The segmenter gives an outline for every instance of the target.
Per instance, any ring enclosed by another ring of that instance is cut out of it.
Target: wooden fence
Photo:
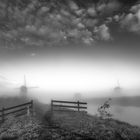
[[[80,111],[87,109],[87,106],[84,106],[88,104],[85,102],[81,102],[79,101],[75,102],[69,101],[65,101],[51,100],[51,110],[54,111],[75,111],[75,110],[79,112]],[[74,110],[71,110],[72,109]]]
[[[6,108],[3,107],[0,111],[0,122],[4,122],[7,118],[7,116],[12,115],[14,115],[16,117],[20,116],[25,115],[25,114],[30,115],[30,112],[32,115],[33,111],[33,100],[31,100],[31,101],[26,103],[15,106],[10,107]]]

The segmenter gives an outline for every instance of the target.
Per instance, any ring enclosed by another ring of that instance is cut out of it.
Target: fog
[[[9,55],[3,60],[1,60],[1,67],[0,72],[1,76],[6,77],[4,78],[0,77],[0,86],[1,95],[5,94],[9,94],[10,96],[14,94],[19,94],[19,89],[24,83],[24,74],[26,77],[26,83],[28,87],[36,87],[38,88],[28,90],[28,94],[36,97],[41,100],[45,100],[57,97],[62,98],[72,98],[73,94],[78,92],[82,94],[84,98],[98,97],[113,96],[132,96],[139,95],[140,79],[139,77],[140,73],[140,68],[137,64],[130,62],[132,61],[127,60],[127,56],[121,56],[118,58],[114,56],[114,58],[110,55],[99,55],[97,50],[92,49],[89,51],[72,51],[67,50],[64,52],[54,50],[49,52],[49,50],[46,55],[41,54],[43,53],[33,56],[28,55],[27,57],[22,56],[18,59],[17,55],[15,53],[14,57]],[[121,89],[122,87],[122,92],[117,94],[113,92],[114,88],[119,85],[117,85],[118,79]]]
[[[104,51],[103,53],[99,54],[102,51],[94,49],[81,50],[69,50],[61,51],[55,50],[49,50],[45,53],[41,52],[36,54],[27,54],[26,56],[22,55],[20,57],[16,54],[12,55],[2,56],[3,59],[0,59],[1,63],[0,76],[0,96],[6,106],[12,106],[12,100],[14,104],[18,104],[21,102],[25,102],[23,96],[28,100],[34,99],[32,100],[45,104],[50,104],[52,99],[73,101],[75,100],[86,101],[88,104],[88,113],[95,115],[99,106],[103,104],[108,98],[112,98],[111,103],[111,111],[114,115],[113,118],[128,122],[132,124],[139,125],[138,123],[140,114],[138,114],[140,105],[139,101],[140,99],[140,79],[139,77],[140,73],[140,69],[138,59],[130,60],[128,56],[120,54],[118,58],[118,53],[114,52],[114,57],[109,53]],[[25,79],[26,83],[27,91],[25,95],[22,91],[22,86],[25,86]],[[15,96],[19,101],[14,100]],[[115,87],[119,87],[118,91]],[[137,116],[133,117],[135,113]],[[46,110],[46,107],[43,109]]]

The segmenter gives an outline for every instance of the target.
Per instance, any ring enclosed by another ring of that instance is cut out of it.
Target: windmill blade
[[[16,88],[13,89],[20,89],[20,87]]]
[[[117,80],[117,85],[119,88],[120,85],[119,80]]]
[[[26,87],[29,89],[38,88],[40,87],[35,86],[33,87]]]
[[[12,85],[16,84],[16,82],[14,81],[12,81],[6,77],[2,75],[0,75],[0,83],[2,86],[9,85],[7,86]]]
[[[26,76],[24,74],[24,86],[26,86]]]

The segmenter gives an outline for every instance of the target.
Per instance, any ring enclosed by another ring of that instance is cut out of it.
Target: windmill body
[[[24,85],[20,87],[20,92],[21,96],[22,96],[26,97],[27,95],[28,90],[26,86],[25,87]]]
[[[120,96],[122,92],[122,89],[119,83],[119,81],[117,81],[117,85],[118,86],[114,87],[114,92],[116,96]]]
[[[20,96],[24,98],[27,98],[28,90],[29,89],[34,88],[38,88],[36,87],[28,87],[26,83],[26,77],[24,75],[24,85],[23,85],[19,88],[20,90]]]
[[[20,94],[22,97],[26,97],[27,95],[27,90],[28,92],[26,84],[26,78],[24,74],[24,86],[23,84],[20,88]]]

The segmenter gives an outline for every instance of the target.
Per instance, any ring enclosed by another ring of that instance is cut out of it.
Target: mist
[[[31,87],[35,86],[39,88],[29,90],[29,95],[35,96],[41,99],[46,99],[55,97],[72,97],[74,93],[82,93],[84,97],[89,98],[94,97],[117,96],[134,96],[139,95],[140,78],[138,78],[140,74],[140,68],[137,64],[137,62],[133,63],[126,58],[128,57],[121,54],[119,58],[108,54],[108,57],[105,53],[101,55],[97,50],[91,49],[87,51],[81,50],[83,51],[77,51],[71,50],[59,51],[57,49],[46,52],[48,54],[37,54],[33,56],[28,54],[26,57],[21,56],[18,60],[15,54],[13,58],[8,54],[6,60],[1,60],[1,64],[2,62],[0,73],[5,78],[0,78],[1,89],[1,95],[6,92],[11,96],[15,92],[17,95],[20,91],[15,88],[20,88],[24,83],[24,74],[26,77],[26,82],[27,86]],[[112,92],[117,85],[118,80],[120,85],[119,85],[122,89],[122,93],[119,95]]]

